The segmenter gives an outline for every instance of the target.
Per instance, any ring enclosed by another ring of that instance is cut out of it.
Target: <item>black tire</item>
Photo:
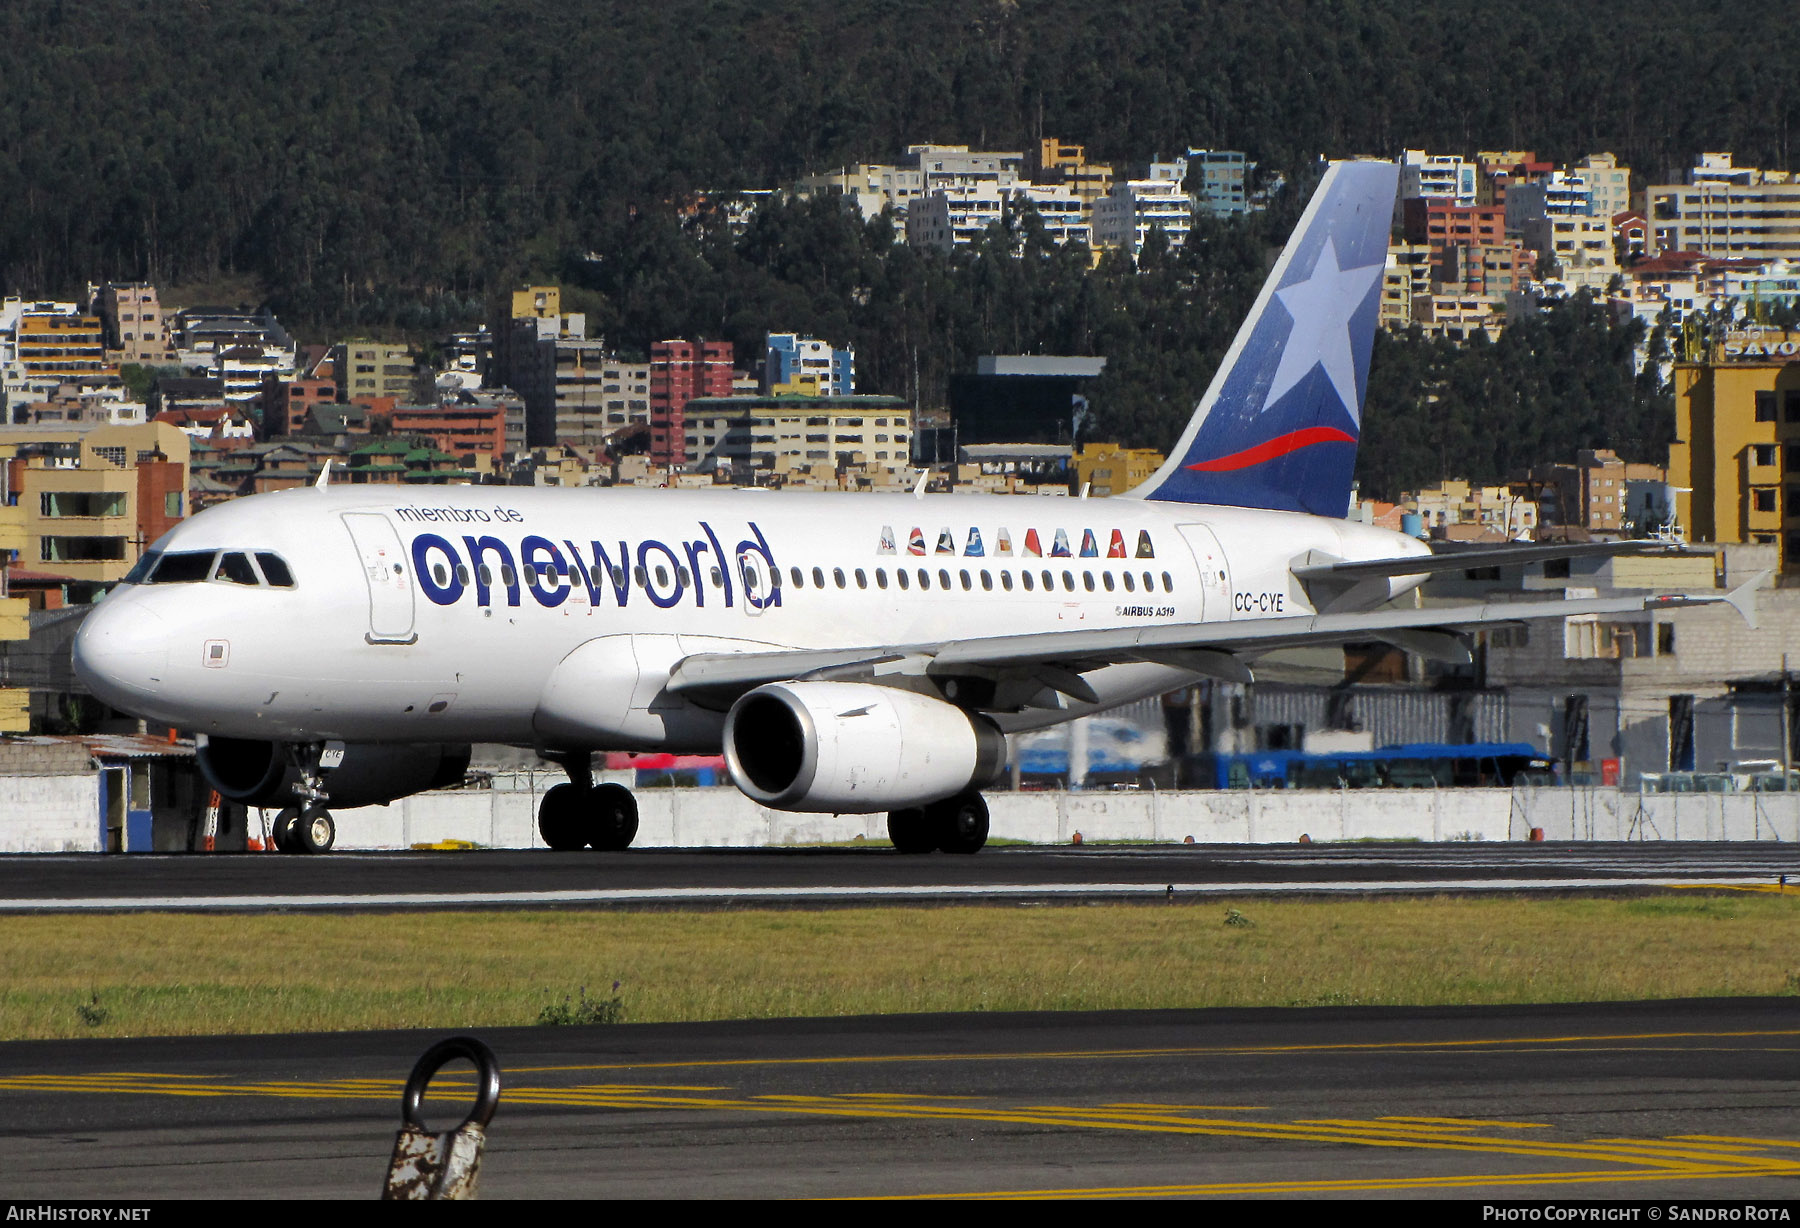
[[[280,810],[271,825],[270,840],[276,851],[282,853],[292,853],[297,851],[297,826],[300,812],[297,807],[290,807]]]
[[[587,805],[587,844],[597,851],[621,851],[629,847],[637,834],[639,823],[637,802],[630,790],[616,783],[603,783],[591,789]]]
[[[888,825],[889,838],[897,852],[908,855],[928,853],[937,848],[938,840],[924,808],[910,808],[889,812]]]
[[[329,852],[335,843],[335,823],[329,811],[321,806],[314,806],[302,811],[293,827],[290,838],[293,850],[308,854],[323,854]]]
[[[926,809],[927,818],[937,837],[937,847],[946,853],[971,854],[978,852],[985,844],[989,834],[989,814],[984,800],[979,793],[967,793],[935,804]]]
[[[585,800],[582,791],[572,784],[562,784],[550,789],[541,799],[538,820],[539,832],[548,848],[560,851],[573,851],[581,849],[588,843],[584,822]]]

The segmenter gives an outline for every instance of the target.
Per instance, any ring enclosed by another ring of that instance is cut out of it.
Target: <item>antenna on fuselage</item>
[[[329,484],[330,474],[334,458],[328,458],[324,463],[321,472],[315,482],[315,488],[324,490]]]

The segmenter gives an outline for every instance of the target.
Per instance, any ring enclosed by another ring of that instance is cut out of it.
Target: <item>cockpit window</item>
[[[143,555],[125,576],[122,582],[128,584],[144,584],[162,557],[162,551],[152,551]]]
[[[292,574],[284,560],[276,554],[267,552],[258,552],[255,557],[268,583],[274,587],[293,588],[295,584]]]
[[[211,574],[215,551],[196,552],[164,553],[147,582],[155,584],[204,582]]]
[[[259,586],[259,579],[246,554],[239,552],[226,552],[220,556],[213,579],[249,586]]]

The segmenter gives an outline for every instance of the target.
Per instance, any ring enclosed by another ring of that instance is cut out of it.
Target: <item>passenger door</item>
[[[371,644],[410,644],[416,642],[414,588],[404,547],[390,521],[380,513],[343,513],[342,518],[352,538],[359,556],[370,602],[369,628],[365,638]]]

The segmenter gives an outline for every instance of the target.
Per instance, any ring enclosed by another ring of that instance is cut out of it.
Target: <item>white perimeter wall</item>
[[[1440,841],[1526,840],[1535,826],[1550,840],[1765,840],[1800,842],[1800,794],[1742,794],[1641,795],[1605,789],[1302,792],[1298,791],[1005,793],[988,794],[992,837],[1041,844],[1069,844],[1079,832],[1083,840],[1218,843],[1293,843],[1305,834],[1317,842],[1383,838]],[[737,847],[887,839],[885,815],[799,815],[767,810],[730,788],[641,790],[638,847]],[[540,788],[426,793],[385,806],[337,812],[339,848],[395,848],[457,839],[488,847],[542,847],[535,828],[536,799],[556,778],[543,777]]]
[[[75,775],[27,775],[0,777],[0,853],[39,852],[100,852],[100,774],[91,772]]]

